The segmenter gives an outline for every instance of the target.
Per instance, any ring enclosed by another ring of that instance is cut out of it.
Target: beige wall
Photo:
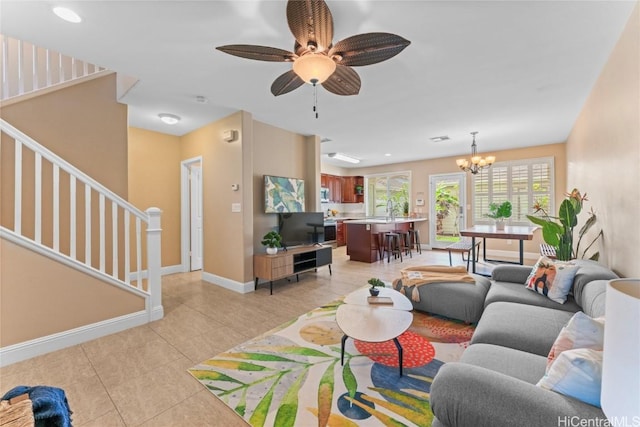
[[[251,280],[247,273],[252,267],[252,261],[245,248],[246,244],[244,233],[251,233],[252,227],[244,228],[252,221],[249,217],[252,212],[251,200],[245,196],[253,193],[251,182],[245,180],[244,164],[252,161],[245,152],[252,143],[245,121],[251,121],[251,116],[244,112],[237,112],[225,118],[210,124],[181,137],[181,151],[182,161],[202,155],[203,197],[203,271],[234,281],[244,283]],[[238,130],[238,140],[230,143],[223,140],[224,130]],[[232,203],[240,204],[241,212],[231,212]],[[232,191],[231,184],[240,184],[240,191]]]
[[[256,121],[254,121],[254,150],[253,154],[254,162],[253,168],[254,188],[254,226],[253,231],[254,237],[252,247],[255,252],[263,252],[264,248],[260,243],[262,236],[268,231],[277,227],[277,214],[264,214],[264,175],[270,175],[303,179],[305,183],[305,209],[310,212],[319,211],[320,166],[319,153],[319,138],[313,137],[307,137],[279,128]]]
[[[145,310],[144,299],[112,285],[107,284],[83,273],[69,268],[52,260],[5,240],[0,239],[0,252],[3,266],[0,272],[0,347],[6,346],[64,331],[131,313]]]
[[[425,205],[422,209],[422,215],[426,217],[429,213],[429,202],[430,198],[429,179],[430,175],[460,172],[456,164],[456,157],[433,159],[364,168],[349,169],[349,175],[366,175],[399,171],[411,171],[412,180],[411,185],[412,199],[411,206],[414,210],[420,207],[415,207],[415,201],[417,197],[425,199]],[[547,157],[553,157],[555,168],[555,181],[556,203],[560,203],[566,190],[566,168],[565,143],[544,145],[519,149],[507,150],[483,154],[492,154],[496,156],[497,162],[513,160]],[[487,241],[487,248],[493,250],[511,251],[515,253],[518,249],[516,241],[509,245],[505,242],[493,239]],[[421,243],[429,243],[429,228],[431,224],[431,217],[428,222],[416,223],[421,235]],[[534,240],[525,242],[525,252],[538,253],[539,244],[542,240],[539,232],[534,236]],[[467,204],[471,204],[471,175],[467,173]],[[467,225],[471,225],[471,214],[467,211]]]
[[[127,106],[116,101],[116,73],[95,79],[36,97],[2,107],[1,114],[2,118],[112,191],[126,199],[128,175],[127,166]]]
[[[640,209],[640,9],[638,3],[628,23],[586,102],[567,141],[568,179],[569,187],[576,187],[588,194],[589,202],[598,216],[598,225],[604,232],[604,246],[601,250],[601,261],[624,277],[640,277],[640,263],[637,258],[640,245],[640,222],[638,218]]]
[[[137,128],[129,128],[128,160],[129,164],[129,201],[134,205],[145,211],[148,207],[159,207],[162,211],[161,221],[162,229],[162,266],[167,267],[181,264],[180,207],[181,178],[180,174],[181,148],[180,137],[160,133]]]

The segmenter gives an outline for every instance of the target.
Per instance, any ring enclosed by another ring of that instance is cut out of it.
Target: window
[[[403,215],[403,209],[405,202],[410,203],[410,187],[411,173],[407,171],[388,174],[374,175],[365,177],[365,185],[367,190],[365,195],[366,199],[366,216],[387,216],[387,204],[390,199],[393,203],[394,215],[399,216]]]
[[[548,212],[553,212],[554,188],[554,167],[553,158],[544,158],[496,163],[488,169],[484,169],[474,176],[472,181],[473,219],[474,224],[491,223],[491,219],[486,217],[490,203],[501,203],[508,200],[512,203],[512,215],[508,222],[512,225],[531,225],[526,216],[534,213],[533,205],[538,203]]]

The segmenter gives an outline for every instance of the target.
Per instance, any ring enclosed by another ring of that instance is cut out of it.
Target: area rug
[[[192,375],[248,423],[254,427],[265,426],[285,427],[290,426],[431,426],[432,415],[429,405],[429,393],[432,379],[444,363],[458,360],[473,334],[473,326],[441,317],[415,312],[412,327],[398,338],[404,348],[403,377],[399,376],[397,349],[392,341],[384,343],[366,343],[348,339],[346,343],[344,365],[341,365],[341,339],[343,335],[335,320],[335,313],[342,300],[318,308],[272,330],[201,363],[188,370]]]

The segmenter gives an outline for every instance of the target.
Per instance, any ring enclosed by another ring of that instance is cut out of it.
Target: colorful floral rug
[[[392,341],[381,343],[367,343],[346,339],[344,366],[341,366],[341,339],[343,335],[335,320],[336,309],[343,301],[337,301],[302,315],[296,319],[199,364],[188,371],[222,401],[252,426],[397,426],[406,425],[431,426],[432,415],[429,405],[429,393],[432,379],[444,363],[458,360],[473,334],[473,326],[444,318],[414,311],[413,325],[399,339],[404,350],[403,377],[399,377],[397,349]]]

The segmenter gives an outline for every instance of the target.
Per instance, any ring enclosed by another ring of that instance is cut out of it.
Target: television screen
[[[286,247],[315,244],[324,242],[324,217],[322,212],[299,212],[297,213],[279,213],[278,218],[279,233],[282,237],[282,244]]]
[[[299,179],[265,175],[264,180],[265,208],[265,213],[296,212],[305,212],[304,180]]]

